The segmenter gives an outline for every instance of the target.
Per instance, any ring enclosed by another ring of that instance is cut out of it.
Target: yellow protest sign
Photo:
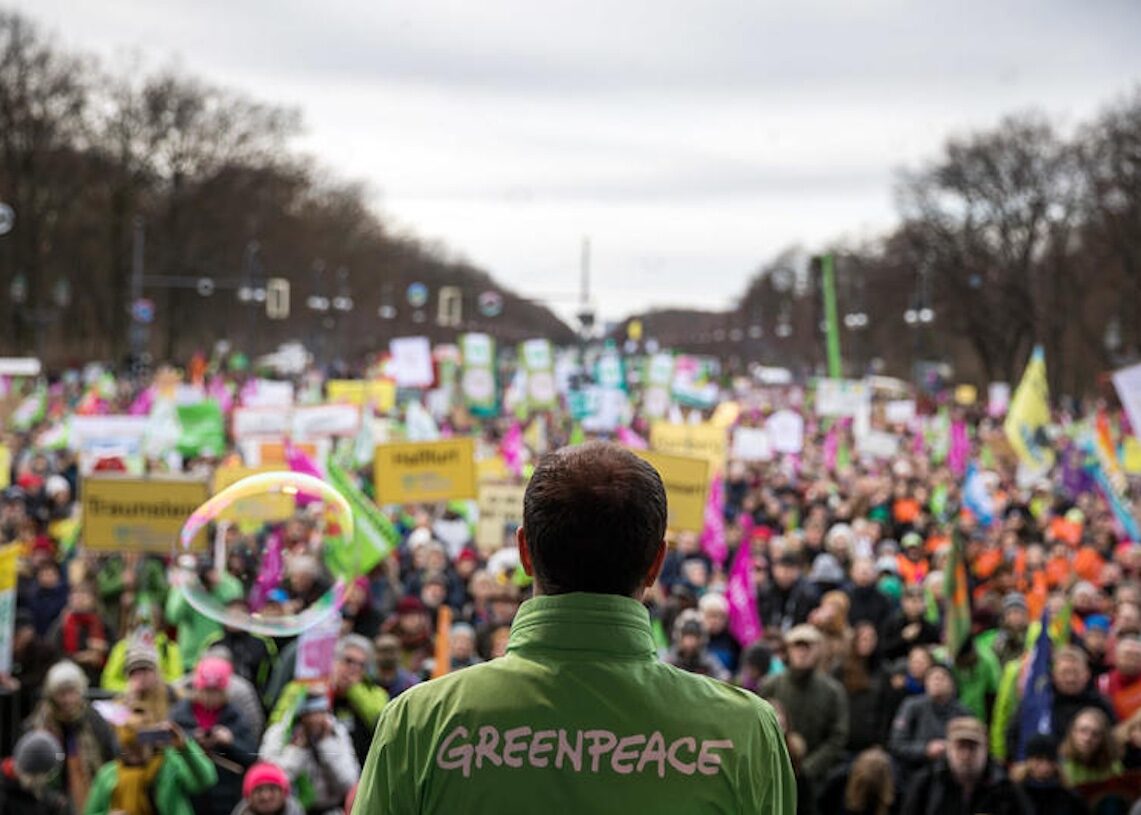
[[[725,401],[718,405],[710,419],[709,424],[722,429],[726,429],[732,426],[738,419],[741,412],[741,408],[739,403],[735,401]]]
[[[476,545],[481,553],[488,556],[502,547],[505,542],[505,536],[508,525],[521,526],[523,517],[523,500],[525,489],[523,485],[500,484],[480,484],[479,489],[479,518],[476,534]]]
[[[956,404],[963,406],[971,406],[976,403],[978,395],[976,386],[969,384],[962,384],[957,386],[954,393],[954,397]]]
[[[330,380],[327,384],[327,394],[330,402],[363,405],[371,403],[377,412],[386,413],[395,406],[396,394],[396,383],[391,380],[380,379],[378,380]]]
[[[668,506],[668,526],[671,530],[700,532],[703,528],[705,508],[710,480],[710,462],[703,458],[666,454],[641,450],[632,450],[635,454],[644,459],[658,470],[666,489]]]
[[[100,476],[83,478],[79,492],[82,508],[84,546],[90,551],[137,551],[171,552],[185,520],[209,497],[206,481],[182,479],[146,479]],[[195,548],[205,549],[206,540],[204,531],[194,540]]]
[[[14,543],[0,547],[0,593],[15,590],[18,580],[18,558],[22,545],[18,543]]]
[[[10,449],[5,445],[0,445],[0,490],[6,489],[10,486],[11,468],[12,458]]]
[[[259,457],[262,466],[272,469],[289,469],[285,453],[285,444],[281,442],[264,442],[259,445]],[[319,456],[317,444],[305,442],[296,442],[292,445],[301,453],[313,460],[317,460]]]
[[[266,493],[261,495],[253,495],[237,500],[219,515],[219,519],[241,524],[249,521],[258,522],[286,520],[294,514],[295,500],[291,495],[276,493]],[[213,494],[216,494],[246,477],[261,473],[288,471],[286,466],[265,466],[253,468],[236,465],[225,465],[217,468],[214,473]]]
[[[430,442],[412,442],[377,445],[374,468],[377,504],[422,503],[477,498],[477,483],[474,453],[474,439],[469,437]]]
[[[497,454],[497,455],[476,460],[477,475],[479,482],[490,481],[504,481],[509,480],[513,477],[503,457]]]
[[[673,424],[663,421],[657,421],[651,426],[650,445],[654,451],[673,455],[705,458],[711,465],[710,478],[715,473],[724,469],[728,443],[725,429],[708,423],[697,425]]]

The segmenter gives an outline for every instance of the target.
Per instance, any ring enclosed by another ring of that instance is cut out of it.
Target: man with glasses
[[[337,642],[331,679],[332,707],[335,718],[343,724],[351,735],[355,752],[361,765],[365,761],[378,717],[389,699],[387,692],[373,681],[372,676],[375,659],[373,645],[367,638],[357,634],[347,634]]]
[[[972,716],[953,718],[948,724],[946,755],[922,770],[912,781],[904,801],[902,812],[918,815],[974,815],[984,813],[991,815],[1030,815],[1033,811],[1023,792],[1008,777],[1002,767],[988,757],[986,728],[980,720]]]

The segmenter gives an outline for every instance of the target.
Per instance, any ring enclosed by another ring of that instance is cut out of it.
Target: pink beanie
[[[242,788],[243,796],[248,799],[258,786],[269,785],[278,786],[288,795],[290,791],[290,782],[284,770],[274,764],[262,762],[252,765],[245,775]]]

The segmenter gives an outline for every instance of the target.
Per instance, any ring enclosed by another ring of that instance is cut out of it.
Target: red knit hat
[[[288,795],[290,791],[290,781],[284,770],[272,763],[261,762],[252,765],[245,775],[242,788],[243,797],[248,798],[258,786],[271,785],[279,787]]]

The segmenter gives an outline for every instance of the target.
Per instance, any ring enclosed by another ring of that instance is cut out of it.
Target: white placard
[[[886,402],[884,408],[884,417],[887,423],[895,425],[907,425],[913,420],[916,414],[916,401],[910,400],[895,400]]]
[[[243,406],[250,407],[266,407],[287,408],[293,405],[295,396],[293,382],[258,379],[243,397]]]
[[[416,388],[426,388],[432,385],[434,379],[431,348],[428,338],[421,337],[405,337],[392,339],[389,346],[392,357],[390,369],[393,377],[399,387]]]
[[[607,388],[592,386],[592,390],[597,390],[597,411],[593,414],[583,418],[581,422],[583,429],[588,432],[601,433],[614,432],[622,422],[628,402],[625,392],[617,388]]]
[[[149,421],[148,416],[114,415],[102,416],[75,416],[71,418],[69,445],[72,450],[79,450],[96,443],[128,442],[140,442],[147,432]]]
[[[38,377],[42,369],[40,360],[29,357],[20,358],[6,357],[0,359],[0,376],[21,377]]]
[[[296,408],[293,412],[291,426],[293,440],[298,441],[308,441],[319,438],[334,436],[354,436],[359,430],[361,413],[359,406],[348,404],[328,404],[316,406]]]
[[[290,410],[285,408],[265,407],[241,407],[234,410],[232,418],[232,434],[235,439],[243,439],[255,437],[266,438],[281,438],[290,431]]]
[[[870,405],[871,390],[862,380],[822,379],[817,381],[816,398],[816,413],[820,416],[845,417],[857,417]]]
[[[1113,381],[1120,400],[1129,418],[1134,435],[1141,436],[1141,363],[1118,371],[1113,374]]]
[[[899,446],[898,437],[893,434],[875,430],[870,430],[855,439],[860,455],[881,459],[889,459],[898,454]]]
[[[773,414],[766,423],[766,431],[773,451],[782,454],[798,454],[803,450],[804,442],[804,419],[798,412],[791,410],[782,410]]]
[[[734,430],[731,457],[745,461],[771,461],[773,451],[768,433],[765,428],[738,427]]]

